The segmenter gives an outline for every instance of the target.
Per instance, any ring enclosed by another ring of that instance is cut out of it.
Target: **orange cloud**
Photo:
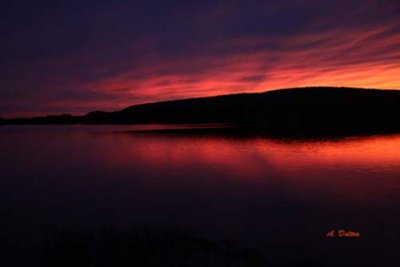
[[[121,96],[114,104],[114,109],[121,108],[131,104],[192,97],[198,97],[243,92],[257,92],[281,88],[308,86],[345,86],[371,88],[392,89],[400,88],[400,52],[397,48],[400,43],[400,34],[389,34],[395,29],[396,25],[386,25],[382,27],[351,29],[346,32],[336,29],[330,31],[306,34],[273,40],[241,39],[212,44],[215,50],[225,47],[228,52],[217,55],[204,54],[200,53],[186,57],[178,57],[172,60],[161,60],[155,57],[146,62],[138,69],[91,82],[82,86],[87,90],[114,94]],[[109,106],[109,99],[105,99],[97,106],[102,107]],[[268,49],[268,45],[275,44],[279,49]],[[248,49],[248,47],[263,47],[267,48]],[[228,51],[234,47],[233,52]]]
[[[372,0],[350,8],[339,4],[329,3],[326,8],[335,8],[321,15],[310,13],[308,4],[300,2],[296,7],[284,1],[265,6],[261,2],[259,10],[250,5],[244,9],[229,2],[210,9],[206,14],[200,13],[193,16],[190,27],[186,28],[178,13],[173,15],[178,18],[177,30],[165,28],[166,33],[148,34],[132,39],[116,46],[95,46],[85,53],[72,53],[35,61],[29,65],[10,65],[3,69],[19,79],[4,79],[1,84],[4,91],[0,103],[10,115],[15,108],[15,114],[30,113],[34,114],[58,112],[84,113],[95,109],[116,110],[135,104],[167,100],[246,92],[258,92],[282,88],[309,86],[343,86],[388,89],[400,89],[400,34],[399,23],[394,18],[400,7],[396,4]],[[299,10],[293,14],[289,12],[293,6]],[[290,17],[300,15],[300,19]],[[197,31],[188,33],[192,28]],[[26,75],[21,77],[14,73]]]

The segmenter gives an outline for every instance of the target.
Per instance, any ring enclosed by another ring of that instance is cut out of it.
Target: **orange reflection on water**
[[[333,141],[281,141],[264,138],[232,138],[217,136],[179,136],[148,133],[150,134],[119,134],[107,136],[110,144],[103,156],[110,168],[121,168],[127,170],[141,167],[155,179],[168,180],[171,184],[183,181],[191,181],[193,185],[204,184],[211,185],[222,182],[240,186],[255,185],[266,188],[279,186],[287,193],[299,195],[323,195],[327,197],[350,200],[367,200],[378,199],[385,200],[397,198],[400,188],[400,136],[395,136],[359,138],[351,138]]]

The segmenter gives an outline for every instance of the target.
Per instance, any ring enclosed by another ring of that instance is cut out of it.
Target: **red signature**
[[[342,229],[337,231],[335,230],[330,230],[326,235],[326,237],[332,238],[336,237],[345,238],[358,238],[361,236],[360,232],[348,230],[344,230]]]

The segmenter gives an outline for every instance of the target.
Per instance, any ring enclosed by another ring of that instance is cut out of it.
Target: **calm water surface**
[[[156,226],[173,225],[218,238],[235,240],[262,249],[270,259],[283,262],[305,258],[317,259],[329,266],[396,266],[396,248],[400,247],[400,135],[352,138],[332,140],[297,140],[273,139],[262,136],[238,136],[218,134],[177,134],[173,132],[153,132],[154,129],[165,129],[170,127],[151,125],[147,126],[8,126],[0,128],[1,173],[0,186],[1,237],[4,251],[23,243],[34,242],[43,233],[59,227],[84,229],[106,225],[121,227],[136,225],[151,225]],[[327,231],[341,229],[356,231],[361,234],[361,238],[326,238]]]

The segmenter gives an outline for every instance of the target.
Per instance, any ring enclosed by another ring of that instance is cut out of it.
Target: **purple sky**
[[[317,1],[309,0],[281,1],[150,1],[91,0],[87,1],[22,1],[14,0],[0,3],[0,31],[2,36],[0,46],[0,117],[37,115],[66,112],[79,114],[93,110],[116,110],[133,104],[163,100],[241,92],[254,92],[289,87],[327,85],[384,88],[395,89],[400,87],[400,1],[357,0]]]

